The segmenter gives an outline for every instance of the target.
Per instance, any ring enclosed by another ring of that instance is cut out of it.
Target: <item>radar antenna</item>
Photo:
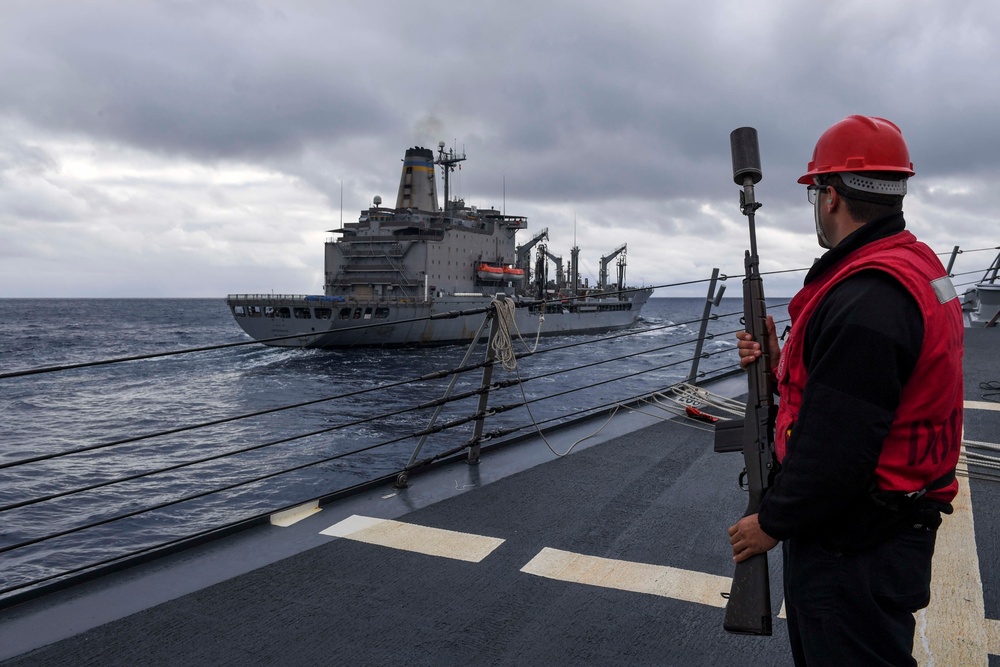
[[[452,208],[452,204],[450,200],[450,173],[456,168],[454,166],[467,159],[464,150],[460,155],[456,149],[445,150],[445,141],[440,141],[438,145],[438,158],[435,163],[442,167],[444,186],[444,212],[447,216],[448,211]]]

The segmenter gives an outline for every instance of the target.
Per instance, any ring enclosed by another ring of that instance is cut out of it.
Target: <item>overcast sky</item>
[[[996,201],[1000,172],[1000,5],[993,0],[800,2],[498,1],[452,2],[173,0],[152,1],[6,0],[0,6],[0,297],[219,297],[238,292],[322,293],[325,232],[355,218],[377,195],[393,203],[404,149],[444,141],[469,155],[453,189],[469,203],[530,217],[520,243],[547,226],[550,252],[568,257],[575,226],[585,276],[596,278],[599,257],[627,241],[629,283],[655,285],[706,277],[714,266],[739,275],[748,235],[730,170],[729,133],[744,124],[758,129],[764,177],[757,187],[759,247],[764,271],[807,266],[820,252],[803,186],[796,184],[822,131],[853,112],[889,118],[902,128],[917,172],[904,203],[909,227],[937,251],[1000,246]],[[790,296],[801,283],[801,274],[768,278],[766,292]],[[954,271],[984,269],[996,253],[980,252],[961,256]]]

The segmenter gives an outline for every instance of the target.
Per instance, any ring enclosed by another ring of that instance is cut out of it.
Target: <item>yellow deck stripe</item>
[[[987,647],[988,653],[995,655],[1000,655],[1000,621],[988,619],[985,622],[986,627],[987,643]]]
[[[290,526],[321,510],[315,500],[284,511],[275,513],[270,516],[270,523],[275,526],[284,527]]]
[[[506,540],[501,539],[410,524],[389,520],[354,515],[322,531],[321,534],[353,540],[413,552],[471,562],[480,562]]]
[[[726,602],[721,594],[730,590],[731,578],[669,567],[589,556],[550,548],[544,548],[520,570],[526,573],[557,580],[661,596],[718,607],[725,607]]]
[[[953,500],[954,514],[945,517],[939,530],[934,555],[930,606],[916,615],[917,624],[913,654],[920,665],[960,665],[964,666],[988,665],[987,653],[997,651],[997,622],[985,619],[985,607],[982,583],[976,546],[971,494],[968,483],[961,483],[957,497]],[[959,470],[966,468],[960,464]]]

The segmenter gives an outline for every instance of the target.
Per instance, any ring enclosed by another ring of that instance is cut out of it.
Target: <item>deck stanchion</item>
[[[496,352],[494,344],[501,326],[500,303],[505,301],[507,297],[498,293],[491,307],[492,323],[488,340],[486,358],[487,362],[484,366],[480,393],[478,403],[473,435],[468,454],[467,463],[471,465],[479,464],[480,455],[480,445],[489,398],[489,389],[492,379],[493,363],[496,358]]]
[[[946,272],[951,277],[953,266],[958,254],[960,253],[959,245],[955,245],[951,253],[949,261],[947,265]]]
[[[486,326],[495,315],[495,310],[487,308],[487,313],[473,337],[458,368],[465,368]],[[428,435],[423,435],[412,453],[404,469],[397,478],[395,488],[406,488],[408,484],[408,474],[404,471],[410,468],[415,462],[427,439]],[[457,373],[452,376],[447,389],[442,398],[446,399],[450,397],[461,374]],[[435,410],[429,422],[428,428],[433,427],[444,407],[443,401]]]
[[[699,362],[702,355],[703,342],[706,339],[708,322],[711,314],[711,307],[718,306],[725,290],[725,286],[723,284],[716,295],[715,290],[718,281],[720,272],[719,268],[714,268],[710,281],[699,332],[691,368],[687,381],[692,383],[695,382],[698,374]]]

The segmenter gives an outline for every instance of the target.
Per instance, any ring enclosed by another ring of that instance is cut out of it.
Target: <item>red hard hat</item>
[[[906,144],[898,127],[887,119],[857,115],[852,115],[833,125],[819,139],[814,150],[813,158],[808,165],[808,172],[797,181],[803,184],[812,184],[816,175],[838,172],[865,172],[870,171],[901,172],[909,176],[915,175]]]

